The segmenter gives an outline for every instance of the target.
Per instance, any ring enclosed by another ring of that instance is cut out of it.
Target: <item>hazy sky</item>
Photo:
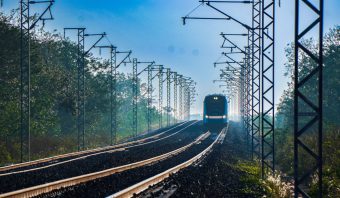
[[[214,69],[213,64],[221,55],[222,50],[220,46],[224,40],[218,35],[222,32],[229,33],[247,33],[240,25],[231,21],[218,21],[196,20],[187,21],[187,25],[183,26],[181,17],[186,15],[200,3],[196,0],[73,0],[57,0],[52,10],[55,20],[46,22],[46,28],[51,30],[56,29],[61,32],[64,27],[87,27],[87,33],[95,33],[106,32],[112,43],[117,46],[119,50],[133,50],[132,57],[136,57],[141,61],[153,61],[171,68],[181,74],[192,77],[197,83],[198,98],[191,113],[201,113],[203,99],[206,94],[219,93],[223,90],[211,81],[217,78],[219,73],[218,69]],[[275,104],[277,104],[282,93],[286,86],[287,79],[283,77],[285,57],[284,48],[293,41],[294,31],[294,0],[281,0],[281,7],[276,6],[276,66]],[[340,0],[325,0],[325,30],[340,23]],[[233,5],[216,5],[234,17],[250,25],[251,19],[251,5]],[[223,17],[207,6],[201,6],[189,16],[214,17]],[[4,0],[4,6],[0,9],[6,12],[19,6],[19,0]],[[243,46],[246,38],[235,37],[233,41]],[[313,19],[312,14],[306,14],[303,19],[307,22]]]

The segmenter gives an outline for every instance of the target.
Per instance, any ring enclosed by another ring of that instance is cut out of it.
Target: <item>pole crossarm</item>
[[[225,18],[209,17],[194,17],[184,16],[186,17],[182,17],[182,21],[184,26],[186,24],[186,20],[191,19],[207,20],[230,20],[230,18],[226,17]]]
[[[151,71],[156,71],[155,75],[152,77],[152,80],[158,76],[161,71],[162,73],[163,65],[153,65],[151,69],[153,70]]]
[[[227,54],[223,52],[222,51],[222,55],[223,55],[232,61],[233,62],[227,62],[230,63],[234,63],[238,65],[239,65],[239,66],[244,68],[245,66],[244,67],[244,62],[240,61],[237,61]]]
[[[126,54],[126,56],[117,64],[116,69],[118,69],[122,63],[126,64],[127,63],[131,63],[130,56],[132,53],[131,49],[130,51],[117,51],[116,54]],[[128,59],[130,60],[126,62],[126,59]]]
[[[28,1],[30,5],[31,4],[44,4],[48,3],[48,4],[47,8],[43,11],[35,21],[34,20],[32,24],[29,28],[29,30],[33,29],[39,21],[41,21],[43,22],[43,26],[45,25],[45,21],[48,20],[52,20],[54,19],[52,14],[51,9],[52,6],[55,2],[55,0],[49,0],[47,1]],[[46,17],[45,16],[47,12],[49,15],[50,16]]]
[[[254,1],[213,1],[199,0],[200,4],[195,8],[188,14],[184,17],[182,17],[183,23],[184,26],[186,23],[186,19],[199,19],[218,20],[231,20],[239,24],[247,29],[251,29],[251,27],[250,26],[231,16],[222,11],[211,5],[211,3],[238,3],[249,4],[253,2]],[[207,5],[216,11],[227,17],[224,18],[206,17],[189,17],[189,15],[193,12],[199,7],[204,4],[206,4]]]
[[[227,41],[233,46],[233,47],[238,49],[239,50],[244,54],[245,54],[247,53],[243,50],[237,45],[229,39],[228,40],[227,36],[247,36],[250,34],[246,33],[248,34],[244,33],[223,33],[223,32],[220,34],[224,40],[222,45],[222,49],[226,40]]]
[[[96,36],[100,36],[99,39],[95,40],[97,41],[93,43],[90,48],[86,51],[85,51],[84,55],[86,56],[92,49],[96,47],[96,45],[107,35],[104,31],[103,33],[95,34],[84,34],[84,37]]]
[[[231,20],[239,24],[248,30],[252,28],[248,25],[235,18],[224,12],[214,6],[211,5],[211,2],[207,1],[201,1],[203,2],[207,3],[205,4],[207,5],[213,9],[214,10],[229,18],[229,20]]]
[[[147,66],[138,73],[137,72],[137,77],[143,73],[143,72],[148,71],[149,67],[153,65],[154,63],[155,65],[155,61],[151,61],[149,62],[137,62],[137,64],[148,64],[148,66]]]
[[[238,49],[241,53],[245,54],[247,53],[243,50],[237,45],[229,39],[224,35],[221,36],[225,39],[224,40],[223,43],[221,47],[221,48],[225,48],[224,44],[225,44],[226,41],[230,43],[232,46],[231,50],[233,48],[234,48]],[[232,50],[231,53],[233,52]]]

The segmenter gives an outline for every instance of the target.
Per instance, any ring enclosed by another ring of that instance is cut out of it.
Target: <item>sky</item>
[[[188,20],[184,26],[181,17],[185,16],[200,4],[197,0],[88,0],[56,0],[52,10],[55,20],[46,22],[45,28],[51,31],[56,30],[62,34],[64,27],[85,27],[87,33],[99,33],[106,32],[110,41],[122,51],[127,50],[133,50],[132,57],[136,57],[140,61],[154,61],[179,73],[190,77],[197,83],[196,88],[198,94],[191,110],[191,114],[202,113],[204,97],[208,94],[221,93],[222,89],[213,80],[219,77],[219,69],[213,67],[213,63],[219,59],[223,51],[220,47],[223,41],[219,33],[247,33],[240,25],[234,22],[222,20],[217,21],[205,20]],[[279,99],[287,85],[288,78],[284,77],[285,70],[284,63],[286,62],[285,47],[294,40],[294,0],[281,0],[281,6],[276,5],[275,79],[275,104],[279,104]],[[330,28],[340,24],[340,0],[326,0],[325,5],[324,28],[325,32]],[[222,5],[218,4],[217,6],[227,13],[247,24],[251,24],[251,6],[246,4],[234,4]],[[224,17],[206,6],[200,6],[189,16],[210,17]],[[3,0],[2,12],[6,12],[19,6],[19,0]],[[313,14],[306,12],[302,9],[304,14],[301,27],[313,19]],[[231,40],[239,45],[244,46],[246,38],[234,37]],[[32,12],[41,12],[42,7],[34,5]],[[88,39],[85,45],[89,46],[94,40]],[[127,68],[121,68],[121,71],[131,71]],[[96,56],[105,56],[105,54],[100,55],[95,51]],[[311,2],[318,2],[317,0]]]

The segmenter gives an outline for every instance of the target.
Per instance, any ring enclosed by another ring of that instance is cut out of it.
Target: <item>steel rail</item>
[[[76,156],[84,154],[90,154],[91,157],[92,156],[94,155],[89,153],[99,154],[104,153],[99,151],[108,150],[111,152],[113,151],[109,149],[122,149],[122,147],[131,145],[132,144],[143,142],[147,140],[157,138],[157,137],[162,135],[167,132],[185,124],[189,122],[187,121],[175,126],[174,126],[167,130],[155,135],[141,139],[127,142],[111,146],[103,147],[89,150],[70,153],[55,156],[41,159],[33,161],[16,164],[2,167],[0,167],[0,172],[18,168],[29,166],[37,164],[56,160],[64,158]],[[8,175],[10,173],[14,173],[12,174],[18,173],[24,171],[14,171],[16,172],[12,172],[0,174],[0,176]],[[89,155],[85,155],[87,156],[83,156],[79,157],[79,159],[84,158],[89,156]],[[99,153],[93,153],[95,152],[101,152]],[[60,161],[59,164],[61,163]]]
[[[164,154],[157,156],[144,160],[117,167],[112,168],[96,172],[82,175],[70,178],[60,180],[40,185],[18,190],[2,194],[0,194],[0,198],[19,197],[32,197],[37,196],[41,194],[50,192],[54,190],[59,190],[57,189],[73,186],[82,183],[108,176],[117,173],[136,168],[155,163],[160,161],[178,154],[184,151],[193,145],[196,144],[209,136],[211,132],[207,132],[202,134],[198,137],[192,142],[182,147]]]
[[[184,128],[177,131],[176,132],[164,137],[147,142],[141,141],[142,143],[130,146],[125,147],[121,147],[114,150],[109,150],[92,154],[75,158],[69,160],[63,161],[56,163],[40,167],[29,169],[18,171],[0,174],[0,178],[2,176],[17,174],[27,172],[36,171],[34,170],[39,170],[55,166],[82,159],[92,156],[98,155],[106,153],[110,153],[115,152],[122,151],[129,148],[141,146],[159,141],[170,137],[182,131],[192,125],[198,122],[198,121],[195,122],[189,125]],[[157,136],[160,135],[159,133]],[[165,133],[164,131],[163,133]]]
[[[187,167],[194,163],[194,162],[198,160],[209,152],[216,143],[222,144],[229,126],[229,123],[226,128],[223,129],[213,143],[210,145],[204,150],[197,155],[187,161],[180,164],[161,173],[142,181],[125,189],[107,197],[108,198],[128,198],[133,197],[133,195],[140,193],[147,189],[151,186],[161,182],[172,174],[178,172],[178,171]]]

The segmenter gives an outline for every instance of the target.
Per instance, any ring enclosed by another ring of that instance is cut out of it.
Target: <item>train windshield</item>
[[[225,113],[225,109],[226,101],[224,97],[218,96],[210,96],[212,97],[207,97],[205,101],[206,109],[206,114],[210,116],[224,115]]]

